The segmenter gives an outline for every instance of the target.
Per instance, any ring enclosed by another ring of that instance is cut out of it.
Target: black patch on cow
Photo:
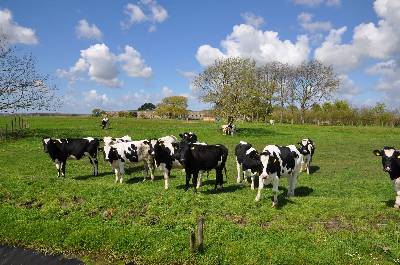
[[[252,149],[252,145],[247,143],[246,144],[240,143],[235,147],[235,154],[237,161],[241,166],[243,171],[250,170],[254,173],[258,173],[261,174],[262,170],[262,164],[260,158],[260,154],[255,150],[250,151],[252,152],[247,153],[247,152],[251,147]]]

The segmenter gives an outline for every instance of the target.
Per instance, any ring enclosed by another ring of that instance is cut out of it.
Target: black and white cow
[[[109,126],[109,121],[108,117],[104,117],[101,122],[102,129],[104,129]]]
[[[179,144],[175,154],[174,153],[174,158],[178,160],[184,166],[186,174],[186,183],[185,190],[189,190],[189,183],[193,174],[193,180],[192,180],[195,192],[197,189],[197,182],[200,171],[209,171],[215,168],[216,174],[215,190],[218,186],[222,188],[223,184],[223,171],[225,168],[225,173],[226,175],[226,170],[225,166],[228,154],[228,150],[225,146],[217,144],[216,145],[196,144],[190,142],[186,140],[182,140]]]
[[[192,132],[186,132],[179,134],[179,135],[183,141],[184,140],[185,140],[189,142],[194,143],[198,141],[197,135]]]
[[[152,153],[154,160],[155,167],[163,171],[165,185],[165,189],[169,189],[169,183],[170,173],[173,168],[182,168],[182,166],[178,160],[173,157],[175,153],[177,140],[175,136],[166,136],[160,138],[156,140],[151,141],[153,149],[152,148]]]
[[[277,196],[280,177],[288,177],[288,196],[294,196],[294,192],[296,185],[298,173],[300,172],[301,162],[303,158],[302,155],[298,150],[295,145],[283,146],[271,145],[267,145],[263,150],[263,151],[260,155],[260,157],[263,167],[261,175],[259,177],[259,183],[258,192],[255,200],[258,201],[261,199],[261,192],[264,185],[264,180],[267,184],[272,182],[273,187],[272,191],[273,191],[274,198],[272,206],[276,206],[278,202]]]
[[[395,192],[396,192],[396,198],[395,202],[394,207],[398,209],[400,208],[400,150],[398,150],[393,147],[385,147],[381,150],[374,150],[373,153],[377,156],[381,156],[382,160],[383,170],[388,173],[393,184]]]
[[[126,135],[125,136],[118,138],[114,138],[109,136],[105,136],[103,139],[105,147],[107,145],[109,145],[121,142],[125,142],[132,141],[132,138],[130,136]]]
[[[140,141],[134,141],[120,142],[109,145],[104,145],[104,154],[105,160],[109,162],[115,174],[116,178],[115,182],[123,183],[123,176],[125,172],[125,164],[131,162],[129,163],[134,163],[142,161],[144,162],[144,167],[146,172],[144,177],[144,181],[148,175],[150,170],[151,179],[154,180],[154,176],[153,174],[154,170],[153,166],[152,149],[150,141],[146,140],[142,140]]]
[[[302,171],[306,170],[308,175],[309,173],[310,175],[310,167],[315,150],[315,144],[311,139],[307,138],[305,138],[298,142],[299,148],[298,147],[299,152],[303,155],[303,158],[300,171],[302,172]]]
[[[237,183],[242,183],[242,169],[243,171],[243,179],[246,180],[250,175],[251,179],[251,189],[254,190],[254,177],[259,175],[262,171],[262,164],[260,159],[260,155],[257,150],[253,148],[251,144],[243,141],[239,141],[241,142],[236,146],[235,151],[236,160],[237,166]]]
[[[58,171],[58,177],[65,176],[65,172],[66,162],[68,158],[79,160],[84,156],[88,156],[89,160],[93,167],[93,174],[94,176],[98,175],[98,165],[97,154],[100,140],[92,137],[85,138],[81,138],[75,139],[70,138],[64,139],[58,139],[44,138],[42,141],[44,149],[44,152],[48,153],[55,164]]]
[[[222,131],[224,135],[231,135],[233,136],[236,130],[236,126],[231,122],[229,124],[223,125],[221,127]]]

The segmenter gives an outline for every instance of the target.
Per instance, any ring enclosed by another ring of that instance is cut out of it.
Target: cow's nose
[[[384,171],[389,172],[391,171],[391,168],[390,167],[386,167],[385,166]]]

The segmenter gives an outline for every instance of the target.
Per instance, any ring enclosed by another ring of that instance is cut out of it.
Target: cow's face
[[[148,154],[152,156],[156,155],[155,154],[155,150],[154,147],[151,142],[152,141],[146,140],[144,140],[143,143],[145,151],[147,151]]]
[[[50,138],[44,138],[42,139],[43,149],[45,153],[48,153],[49,151],[49,146],[51,145],[52,141],[52,139]]]
[[[374,150],[373,152],[376,156],[380,156],[382,157],[382,161],[383,169],[384,171],[389,173],[393,172],[394,168],[397,163],[399,158],[400,158],[400,151],[392,147],[385,147],[381,150]]]
[[[187,161],[187,159],[189,156],[191,145],[192,147],[191,143],[185,140],[182,140],[179,144],[175,145],[177,147],[173,156],[176,159],[184,166]]]
[[[104,146],[104,153],[103,151],[104,156],[104,160],[109,162],[111,163],[113,161],[118,159],[118,153],[116,148],[112,146],[108,145]]]
[[[280,168],[280,164],[279,160],[275,154],[272,154],[268,152],[263,152],[262,154],[261,152],[260,158],[262,165],[262,171],[261,176],[263,177],[267,177],[271,174],[279,172]]]
[[[179,134],[179,136],[180,136],[182,140],[189,141],[187,142],[193,143],[197,142],[198,138],[197,139],[197,135],[192,132],[186,132],[182,134]]]
[[[312,142],[308,139],[304,139],[300,142],[298,142],[299,146],[298,150],[302,155],[306,155],[311,154],[311,152],[313,147]]]

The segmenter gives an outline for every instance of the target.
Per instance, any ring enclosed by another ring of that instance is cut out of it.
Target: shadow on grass
[[[214,188],[203,191],[202,192],[202,193],[207,194],[214,194],[229,193],[234,192],[238,190],[242,189],[244,188],[240,185],[232,184],[234,185],[225,186],[222,188],[218,188],[215,190]]]
[[[385,202],[386,206],[392,208],[393,208],[395,204],[395,200],[394,200],[390,199],[392,200],[382,201]]]
[[[311,188],[304,186],[300,186],[295,189],[295,196],[298,197],[305,197],[310,195],[314,190]]]
[[[89,174],[87,175],[74,177],[73,179],[78,180],[86,180],[92,178],[104,177],[105,176],[111,173],[109,172],[103,172],[101,173],[100,173],[96,176],[92,175],[94,174]]]
[[[320,167],[318,166],[310,166],[310,174],[314,174],[316,172],[320,170]]]

